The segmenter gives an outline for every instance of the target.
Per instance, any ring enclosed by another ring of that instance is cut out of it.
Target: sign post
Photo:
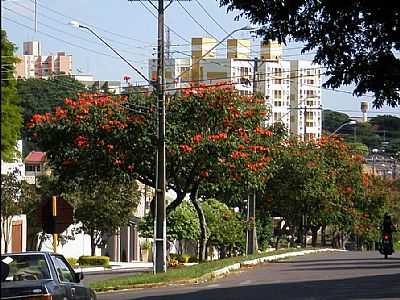
[[[57,216],[57,200],[56,196],[53,195],[52,198],[52,215],[55,220]],[[57,233],[53,233],[53,249],[54,253],[57,253],[57,249],[58,235]]]
[[[62,198],[57,199],[56,195],[51,197],[53,198],[43,201],[40,208],[40,215],[39,215],[43,230],[45,233],[53,235],[53,250],[55,253],[57,252],[58,236],[60,234],[68,228],[68,226],[72,224],[73,220],[73,207],[66,201]]]

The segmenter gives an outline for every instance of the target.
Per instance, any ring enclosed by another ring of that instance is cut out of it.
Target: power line
[[[196,2],[207,15],[217,26],[227,34],[229,34],[229,32],[222,27],[216,19],[211,16],[213,15],[210,15],[208,11],[204,7],[201,3],[200,1],[196,0],[195,0]]]
[[[99,45],[103,47],[104,45],[102,44],[91,40],[62,30],[42,22],[37,22],[40,24],[55,31],[57,31],[73,37],[77,39],[83,40],[90,43],[97,45]],[[121,52],[129,53],[133,55],[148,57],[146,56],[148,55],[144,54],[135,53],[125,49],[121,49],[115,48],[117,50]],[[4,9],[13,13],[24,18],[29,19],[31,19],[30,18],[19,13],[9,8],[5,7],[4,8]]]
[[[135,49],[148,50],[146,49],[153,47],[151,46],[139,46],[125,43],[118,40],[112,39],[108,37],[106,37],[109,41],[130,47],[137,48]],[[70,27],[69,25],[60,21],[60,20],[43,13],[44,12],[39,12],[39,15],[41,15],[45,17],[47,19],[51,20],[56,23],[61,24],[64,26],[66,26]],[[30,8],[25,6],[17,2],[13,2],[13,4],[25,9],[26,10],[32,12],[34,12],[35,11]],[[27,18],[29,17],[23,16]]]
[[[91,24],[88,23],[75,18],[64,14],[58,11],[38,3],[37,5],[43,8],[56,14],[64,17],[70,20],[74,19],[80,22],[81,23],[86,25],[111,34],[119,37],[137,42],[139,42],[143,44],[151,45],[153,44],[144,41],[127,36],[123,35],[119,33],[113,32],[95,25]],[[33,3],[35,3],[35,1],[33,0],[29,0]]]
[[[178,33],[170,27],[165,24],[165,27],[169,29],[172,32],[178,37],[182,40],[188,43],[190,43],[187,39]],[[149,8],[141,1],[138,2],[152,15],[157,19],[158,19],[157,15],[155,15],[153,11]],[[130,2],[132,2],[132,0],[127,0]]]
[[[215,36],[208,31],[207,30],[204,26],[199,23],[192,15],[183,5],[180,1],[177,1],[177,2],[180,6],[193,21],[196,24],[205,32],[210,36],[216,39],[218,39]]]
[[[75,47],[80,48],[86,51],[87,51],[100,55],[110,57],[116,59],[120,59],[116,56],[115,56],[97,51],[98,50],[95,50],[82,46],[76,44],[62,39],[52,35],[51,34],[40,31],[36,31],[39,33],[45,35],[49,37],[67,44]],[[29,29],[33,31],[34,31],[34,29],[24,24],[22,24],[16,21],[5,16],[3,16],[3,18],[13,23],[18,25]],[[131,62],[138,63],[134,61],[133,61]]]

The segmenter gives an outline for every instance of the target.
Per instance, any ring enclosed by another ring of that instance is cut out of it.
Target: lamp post
[[[353,125],[357,124],[357,122],[353,120],[349,120],[351,121],[348,121],[340,125],[334,132],[329,135],[329,137],[335,134],[341,129],[345,126],[349,125]]]
[[[80,24],[76,21],[70,21],[70,25],[82,29],[86,29],[101,41],[116,54],[134,70],[147,82],[157,89],[157,111],[158,115],[157,146],[156,171],[156,205],[155,210],[156,214],[154,228],[154,273],[166,272],[166,214],[165,203],[166,181],[166,172],[165,133],[165,114],[164,63],[164,11],[163,0],[159,0],[158,39],[158,56],[157,79],[157,83],[152,82],[145,76],[134,66],[120,54],[94,31],[89,27]]]
[[[134,70],[147,82],[151,85],[151,81],[145,76],[134,66],[126,59],[121,55],[110,45],[94,31],[91,28],[81,24],[78,22],[73,20],[69,22],[69,24],[76,28],[85,29],[92,33],[95,36],[101,41],[109,48],[115,53],[125,62]]]

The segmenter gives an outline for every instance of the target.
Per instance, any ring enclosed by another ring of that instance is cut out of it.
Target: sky
[[[122,80],[125,75],[131,76],[133,83],[144,84],[143,79],[90,32],[70,26],[69,21],[74,20],[91,28],[144,74],[148,76],[148,59],[156,57],[157,31],[157,11],[148,1],[108,0],[37,0],[37,29],[35,33],[34,10],[34,0],[1,0],[1,26],[7,33],[8,39],[19,48],[17,53],[21,55],[23,41],[40,40],[43,55],[63,51],[73,56],[73,73],[92,74],[97,80]],[[219,0],[201,0],[183,1],[172,1],[165,13],[165,23],[171,30],[171,49],[174,58],[183,58],[190,54],[190,41],[192,37],[214,36],[217,40],[221,40],[234,30],[250,24],[246,19],[234,20],[240,11],[227,13],[226,7],[219,7]],[[361,116],[360,101],[370,102],[369,116],[391,114],[400,117],[400,108],[393,108],[385,106],[378,110],[372,108],[373,97],[365,96],[358,98],[352,95],[352,85],[333,90],[322,89],[322,108],[343,112],[351,116]],[[284,48],[283,59],[295,59],[312,60],[314,54],[300,55],[301,44],[289,42]],[[243,31],[234,34],[234,38],[248,38],[252,40],[253,56],[257,54],[261,39]],[[217,56],[223,57],[226,50],[223,43],[217,50]],[[157,7],[157,1],[151,2]],[[165,1],[165,6],[170,2]]]

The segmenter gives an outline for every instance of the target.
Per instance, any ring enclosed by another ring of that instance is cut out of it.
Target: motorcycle
[[[384,233],[382,239],[380,250],[380,253],[383,254],[385,259],[389,258],[388,257],[388,255],[392,255],[393,253],[393,247],[392,240],[389,234],[388,233]]]

